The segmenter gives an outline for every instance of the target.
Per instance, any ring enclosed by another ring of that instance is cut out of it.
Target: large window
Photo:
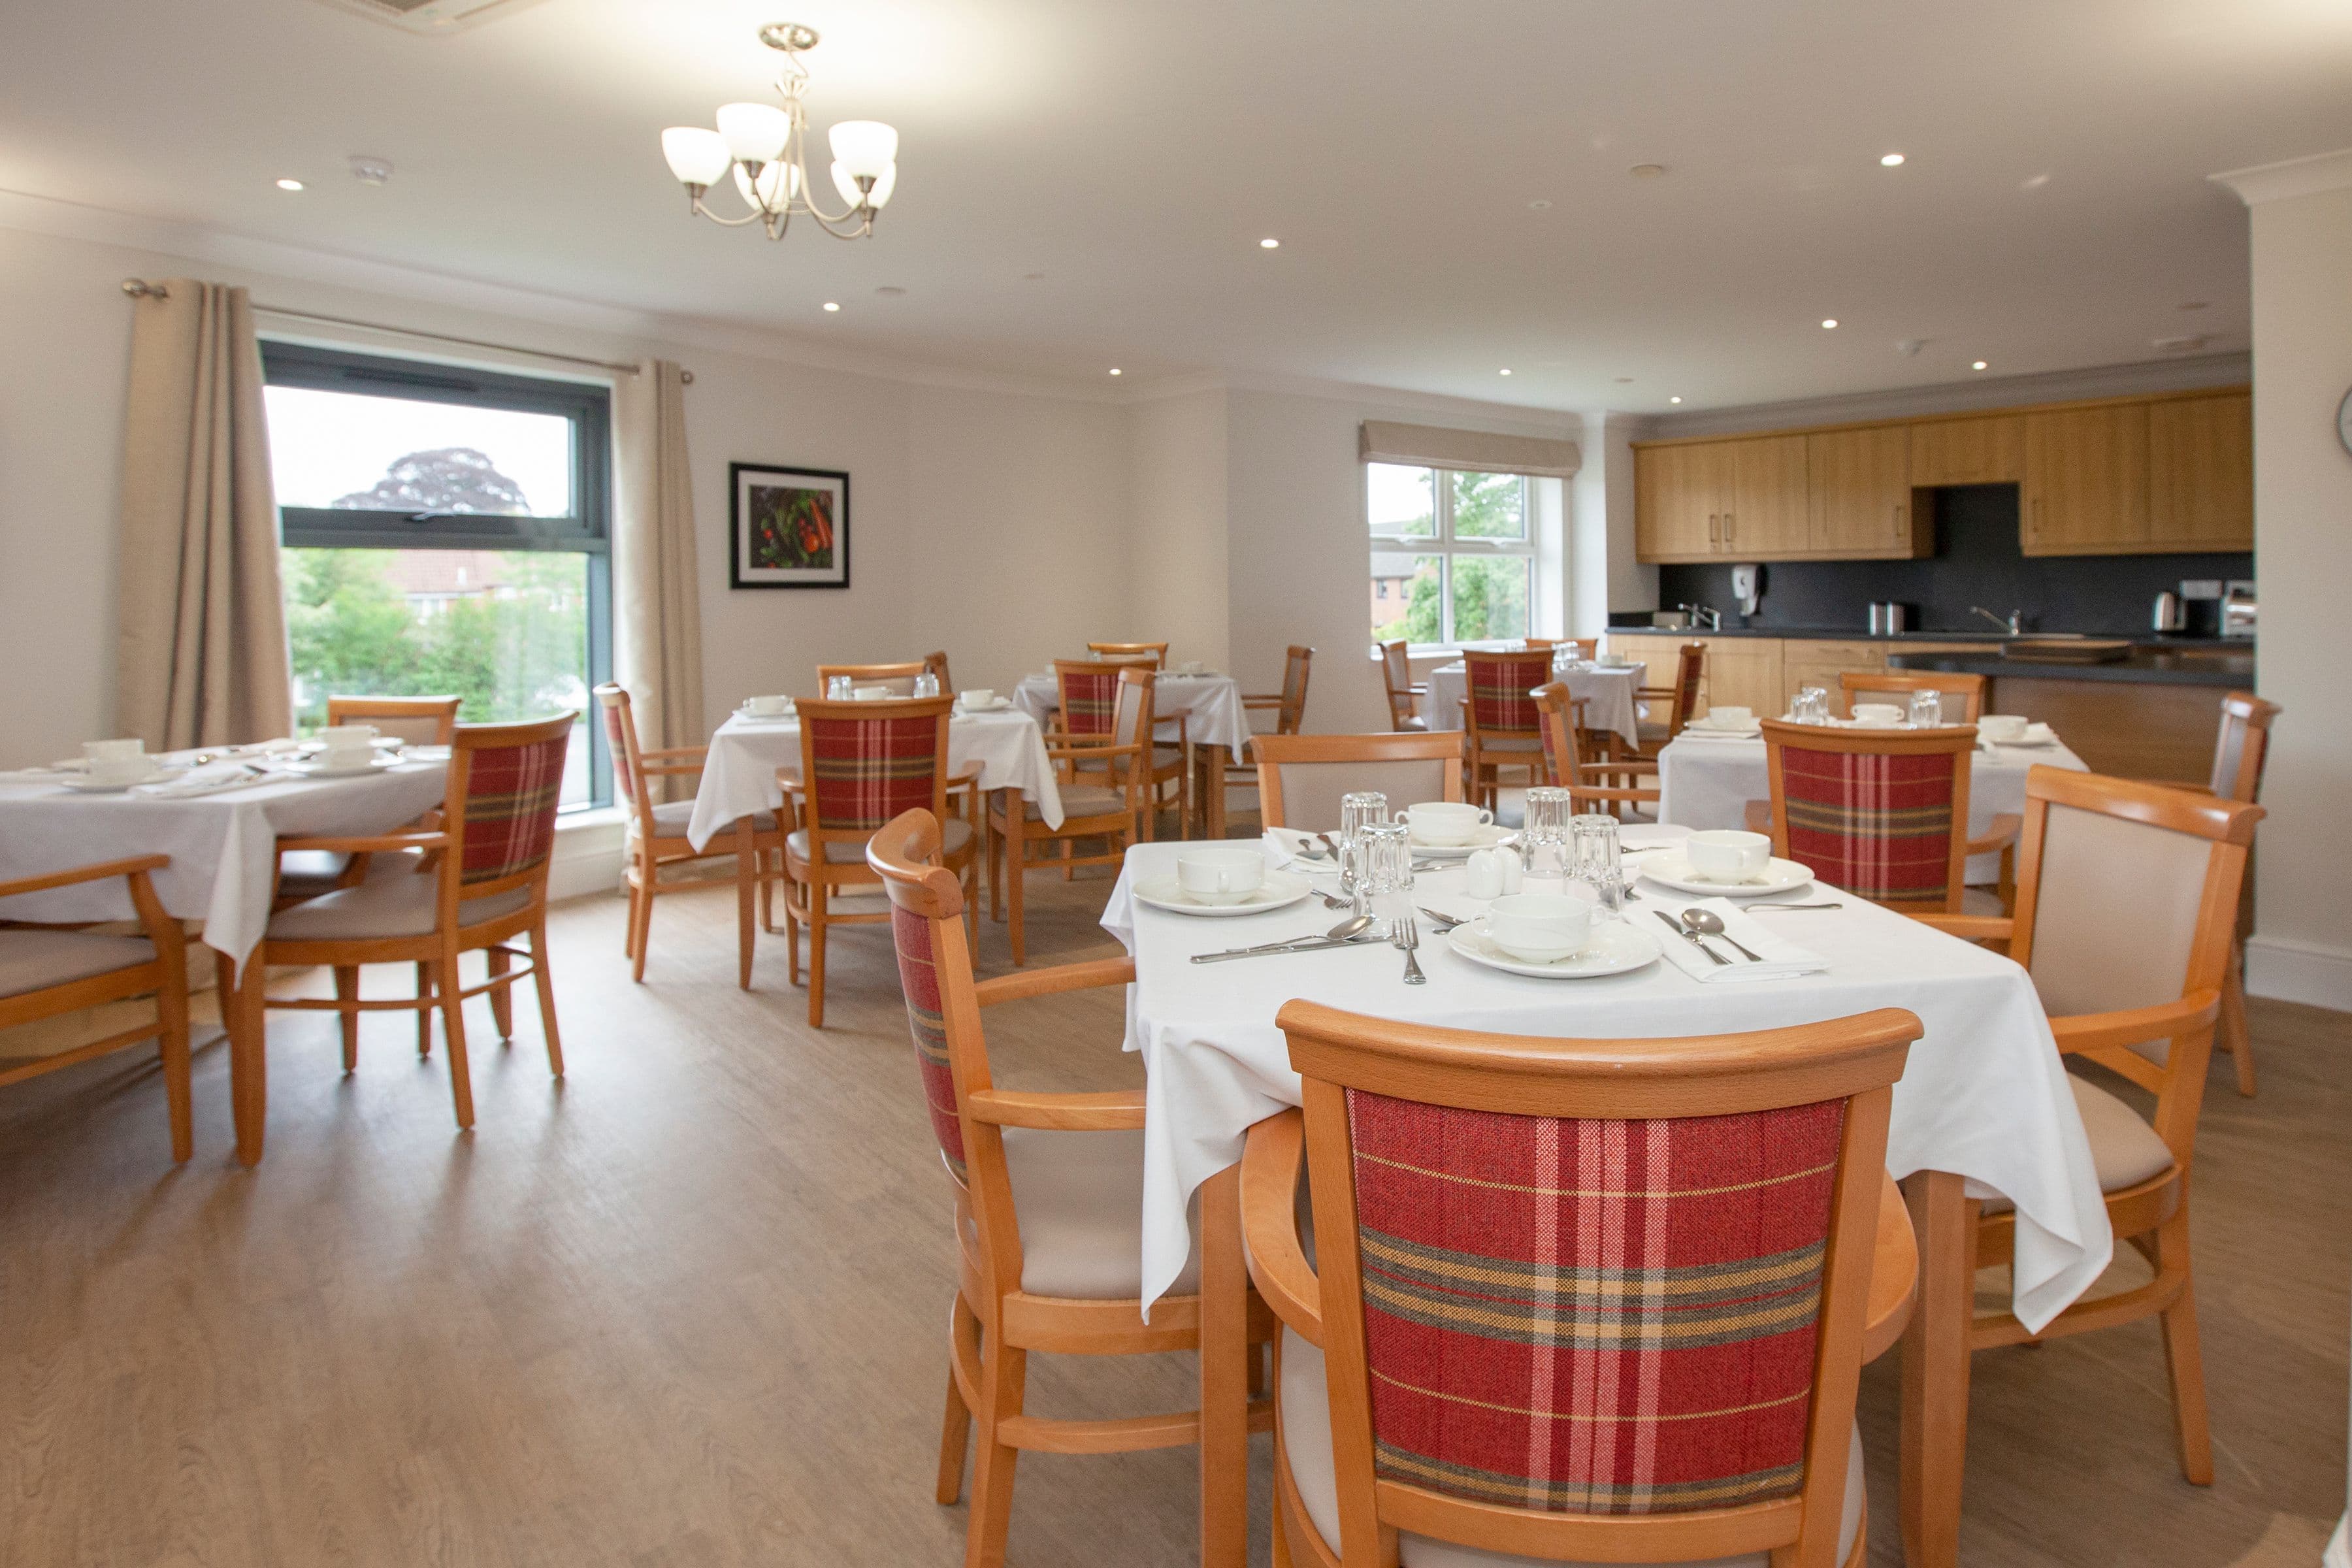
[[[272,468],[285,544],[282,563],[299,723],[321,722],[328,695],[460,695],[464,721],[519,721],[569,708],[583,715],[569,748],[562,801],[567,809],[610,801],[610,769],[601,725],[587,723],[593,685],[610,677],[610,598],[607,511],[609,394],[601,387],[272,342],[263,344]]]
[[[1529,481],[1522,475],[1458,471],[1374,462],[1366,464],[1367,513],[1372,539],[1370,625],[1373,640],[1445,645],[1527,637],[1537,551]]]

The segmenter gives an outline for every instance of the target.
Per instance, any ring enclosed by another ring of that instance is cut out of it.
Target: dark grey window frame
[[[613,679],[613,613],[610,560],[611,395],[607,387],[591,384],[503,374],[436,362],[401,359],[305,343],[264,340],[260,344],[266,384],[558,416],[571,422],[572,513],[561,518],[520,518],[472,513],[383,511],[280,506],[281,543],[291,548],[408,549],[534,551],[583,554],[587,559],[587,674],[592,688]],[[592,808],[613,804],[612,761],[604,726],[587,714]]]

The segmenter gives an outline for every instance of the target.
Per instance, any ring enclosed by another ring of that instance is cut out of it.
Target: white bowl
[[[1409,825],[1410,837],[1417,843],[1440,847],[1457,847],[1469,843],[1480,827],[1492,825],[1493,814],[1485,808],[1458,802],[1425,802],[1414,804],[1402,815]]]
[[[1492,900],[1486,910],[1486,933],[1495,945],[1513,956],[1531,963],[1551,963],[1582,952],[1590,939],[1593,904],[1587,900],[1569,895],[1519,893]]]
[[[1692,833],[1685,841],[1685,854],[1694,870],[1704,879],[1729,883],[1743,881],[1760,874],[1770,863],[1772,840],[1766,835],[1738,830],[1710,830]]]
[[[1177,859],[1176,881],[1187,898],[1213,906],[1235,905],[1254,898],[1264,884],[1267,868],[1264,853],[1256,847],[1234,849],[1206,848],[1183,851]]]

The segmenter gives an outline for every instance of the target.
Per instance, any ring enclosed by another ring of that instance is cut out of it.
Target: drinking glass
[[[937,697],[940,693],[939,680],[935,672],[926,669],[914,678],[911,696],[919,699]]]
[[[1800,689],[1792,705],[1792,721],[1822,726],[1828,722],[1830,715],[1829,697],[1826,689],[1817,685],[1807,685]]]
[[[1617,819],[1605,815],[1591,814],[1574,816],[1570,821],[1572,864],[1571,879],[1593,889],[1599,907],[1613,915],[1622,915],[1624,891],[1623,870]]]
[[[1909,724],[1914,728],[1939,728],[1943,722],[1940,693],[1931,689],[1914,690],[1909,696],[1908,713]]]
[[[1555,786],[1534,786],[1527,791],[1520,848],[1526,878],[1531,880],[1541,879],[1564,879],[1572,870],[1570,827],[1574,816],[1572,794],[1566,788]]]
[[[1412,866],[1408,824],[1385,820],[1362,824],[1356,840],[1357,870],[1351,889],[1356,913],[1374,915],[1384,931],[1394,930],[1396,921],[1410,917]]]
[[[849,700],[852,694],[852,679],[845,675],[834,675],[828,679],[825,694],[828,700]]]
[[[1353,889],[1358,875],[1357,849],[1364,827],[1390,821],[1389,803],[1384,792],[1368,791],[1344,794],[1340,805],[1339,843],[1339,868],[1343,892]]]

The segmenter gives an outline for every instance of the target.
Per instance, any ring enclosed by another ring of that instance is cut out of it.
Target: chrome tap
[[[1720,631],[1720,612],[1706,605],[1686,603],[1676,605],[1690,616],[1694,625],[1711,631]]]
[[[1983,617],[2002,628],[2006,635],[2013,637],[2022,636],[2021,610],[2013,609],[2006,619],[1981,606],[1971,606],[1972,613]]]

